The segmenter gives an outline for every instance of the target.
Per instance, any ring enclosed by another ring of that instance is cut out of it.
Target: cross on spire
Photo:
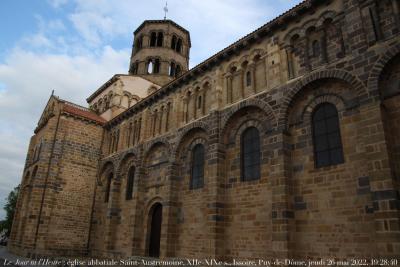
[[[164,8],[163,8],[165,15],[164,16],[164,20],[166,20],[167,13],[168,11],[167,2],[167,0]]]

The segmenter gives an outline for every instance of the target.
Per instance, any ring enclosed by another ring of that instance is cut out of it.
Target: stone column
[[[183,119],[184,123],[187,123],[188,121],[188,97],[186,96],[184,96],[182,100],[183,100]]]
[[[379,16],[376,2],[374,1],[369,8],[370,10],[371,18],[374,29],[376,36],[376,41],[382,40],[383,36],[381,29],[379,20]]]
[[[290,199],[291,186],[290,183],[290,152],[288,144],[290,143],[290,136],[284,132],[271,132],[268,137],[269,140],[277,140],[273,143],[269,143],[267,147],[267,151],[273,151],[273,155],[277,155],[273,162],[272,160],[270,178],[273,186],[272,191],[273,192],[272,199],[272,212],[271,216],[272,220],[272,243],[273,257],[280,259],[291,258],[290,249],[292,240],[290,235],[294,219],[294,212],[291,206]]]
[[[311,71],[311,67],[309,51],[310,43],[308,36],[303,37],[305,38],[304,45],[305,43],[304,52],[304,59],[306,67],[307,72],[308,71]]]
[[[320,29],[322,33],[320,41],[321,47],[320,46],[321,59],[321,64],[328,63],[327,50],[327,39],[326,26],[325,28],[323,24],[321,28],[322,29]]]
[[[225,75],[226,79],[226,86],[227,98],[227,102],[228,104],[233,102],[232,85],[232,75],[233,74],[229,73]]]
[[[119,222],[120,224],[120,213],[119,204],[121,184],[121,175],[119,171],[114,174],[112,179],[110,187],[106,218],[106,228],[105,239],[106,249],[108,253],[113,253],[115,249],[116,234],[118,227]]]
[[[132,213],[133,223],[132,227],[133,231],[132,239],[132,251],[131,255],[138,255],[145,256],[145,249],[143,249],[142,243],[147,241],[143,239],[145,238],[146,234],[143,233],[143,229],[145,229],[145,225],[148,214],[143,214],[143,199],[145,190],[144,185],[145,187],[144,179],[145,181],[145,170],[143,166],[136,166],[136,177],[137,177],[134,181],[133,204]]]
[[[180,180],[178,175],[179,165],[175,162],[171,162],[168,167],[167,185],[169,188],[167,195],[165,196],[166,202],[163,206],[163,219],[162,226],[165,230],[166,236],[165,242],[166,248],[164,251],[161,248],[161,256],[170,257],[176,257],[176,247],[179,236],[178,227],[179,200],[179,184]],[[160,245],[162,246],[162,242]]]
[[[343,17],[342,19],[338,21],[337,26],[335,24],[335,27],[337,31],[337,33],[340,39],[339,41],[340,43],[341,55],[338,57],[344,57],[346,53],[346,49],[344,41],[343,32],[342,28],[344,27],[343,23],[344,19]]]
[[[394,17],[395,20],[398,28],[400,28],[400,12],[399,1],[397,0],[392,0],[392,6]]]
[[[138,122],[135,118],[133,125],[132,141],[132,146],[136,145],[137,135],[138,134],[137,131]]]
[[[156,125],[157,121],[158,111],[154,111],[153,113],[152,120],[152,136],[154,137],[156,133]]]
[[[225,201],[224,197],[225,193],[225,186],[224,188],[226,174],[225,165],[225,160],[224,156],[225,150],[224,145],[220,143],[220,130],[219,126],[220,120],[219,113],[216,111],[211,113],[210,126],[210,130],[213,134],[209,136],[208,151],[207,150],[208,157],[208,185],[209,191],[207,198],[207,221],[209,237],[209,250],[208,255],[212,258],[223,259],[225,254],[224,247],[225,242],[224,237],[224,215]]]
[[[165,113],[164,115],[164,109],[165,109],[163,105],[160,109],[160,121],[158,123],[158,134],[161,134],[162,132],[162,124],[164,117]]]
[[[204,116],[205,115],[205,111],[206,97],[206,88],[202,88],[200,92],[201,92],[202,101],[201,104],[201,116]]]
[[[168,102],[166,106],[165,127],[165,132],[168,132],[169,128],[169,122],[170,108],[171,104]]]
[[[141,139],[141,128],[142,128],[141,126],[142,122],[142,118],[139,118],[138,122],[138,126],[136,127],[138,127],[137,134],[137,142],[135,143],[139,143]]]
[[[197,98],[199,93],[200,92],[195,89],[194,93],[191,96],[192,99],[191,99],[193,102],[193,119],[196,119],[197,117]]]
[[[368,112],[369,116],[360,121],[360,126],[359,131],[365,133],[363,138],[368,169],[368,177],[371,194],[372,204],[371,208],[373,213],[375,222],[375,236],[369,241],[375,243],[377,255],[384,258],[389,258],[398,256],[400,247],[400,234],[399,230],[400,220],[400,198],[399,193],[396,189],[396,183],[394,179],[390,165],[388,146],[385,136],[382,113],[380,111],[381,107],[377,102],[374,107],[369,107]],[[376,109],[375,113],[371,108]]]
[[[240,75],[240,89],[239,87],[241,99],[244,99],[245,97],[245,90],[246,86],[245,82],[246,70],[248,69],[244,69],[242,68],[239,75]]]
[[[257,93],[257,83],[256,68],[256,64],[254,63],[250,66],[252,77],[252,89],[254,93]]]
[[[284,48],[286,52],[287,61],[288,77],[289,80],[294,78],[295,76],[294,72],[293,57],[293,47],[292,45],[288,45],[284,47]]]

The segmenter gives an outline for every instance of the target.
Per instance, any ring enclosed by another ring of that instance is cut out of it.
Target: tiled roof
[[[63,111],[71,114],[77,116],[93,121],[98,123],[103,124],[107,121],[106,120],[100,116],[96,114],[92,111],[88,109],[72,103],[65,101],[64,100],[64,104]]]

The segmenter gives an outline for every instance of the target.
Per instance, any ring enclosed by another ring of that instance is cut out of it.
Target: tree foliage
[[[19,185],[13,189],[9,194],[6,200],[6,204],[4,205],[4,209],[6,212],[6,217],[4,220],[0,221],[0,231],[1,233],[5,232],[5,233],[8,237],[10,233],[16,207],[19,191],[20,187]]]

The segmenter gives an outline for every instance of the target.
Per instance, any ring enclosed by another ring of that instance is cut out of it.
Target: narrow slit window
[[[246,76],[246,86],[250,86],[251,84],[251,72],[249,71],[247,71]]]
[[[133,196],[133,190],[135,174],[135,166],[134,168],[133,166],[129,168],[127,179],[126,192],[126,200],[131,200]]]
[[[148,69],[147,70],[148,74],[152,74],[153,72],[153,70],[154,66],[152,65],[154,65],[152,60],[149,60],[148,63]]]
[[[192,153],[192,173],[191,178],[190,189],[195,189],[203,187],[204,173],[204,147],[202,144],[198,144],[193,148]]]
[[[107,203],[109,202],[111,186],[112,178],[113,178],[113,174],[111,172],[107,177],[105,195],[104,202]]]
[[[156,45],[157,39],[157,35],[154,31],[153,33],[152,31],[150,41],[150,45],[151,47],[155,47]]]
[[[176,47],[177,40],[176,36],[173,36],[171,42],[171,47],[174,51]]]
[[[318,40],[314,40],[312,43],[312,53],[313,57],[318,57],[320,54],[320,45]]]
[[[160,61],[159,59],[155,59],[154,68],[153,74],[154,73],[159,73],[160,69]]]
[[[157,38],[157,45],[158,47],[162,47],[163,45],[163,33],[161,32],[159,32]]]
[[[200,109],[202,106],[202,96],[198,96],[198,104],[197,108]]]
[[[176,49],[177,52],[180,53],[182,52],[182,40],[180,37],[177,42]]]

